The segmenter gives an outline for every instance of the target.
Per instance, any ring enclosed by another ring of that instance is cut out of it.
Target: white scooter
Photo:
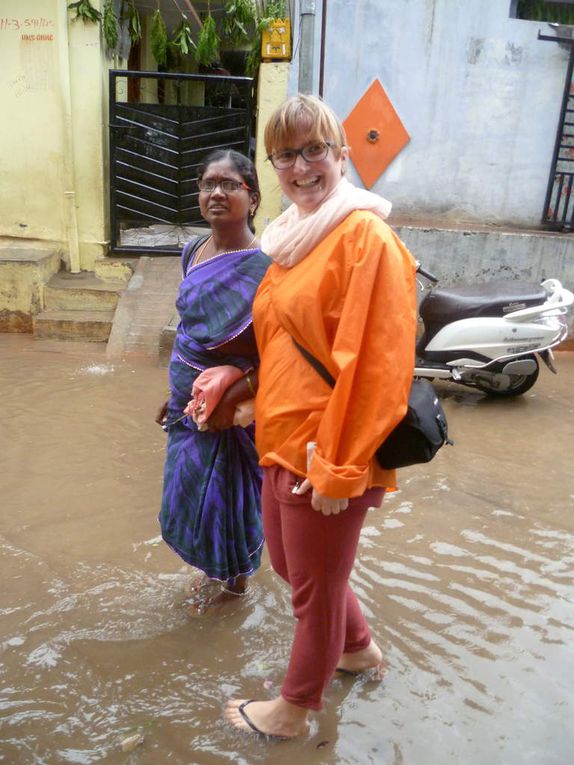
[[[426,291],[419,305],[419,314],[425,330],[417,345],[415,378],[445,379],[476,388],[492,396],[507,397],[522,395],[533,386],[539,374],[538,355],[555,374],[552,349],[568,336],[567,312],[574,302],[574,294],[563,287],[557,279],[547,279],[541,283],[506,280],[447,288],[420,287]],[[430,282],[437,284],[437,278],[417,264],[417,271]]]

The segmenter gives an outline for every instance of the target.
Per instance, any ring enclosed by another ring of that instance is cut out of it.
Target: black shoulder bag
[[[433,386],[426,380],[415,379],[412,383],[409,398],[407,412],[404,418],[387,437],[376,452],[377,462],[385,469],[394,469],[420,463],[426,463],[433,459],[438,450],[446,443],[453,445],[453,441],[448,438],[448,428],[445,414]],[[335,380],[322,363],[293,338],[295,346],[331,388],[335,386]]]
[[[196,239],[190,241],[185,244],[182,251],[182,266],[183,278],[186,277],[190,261],[202,244],[208,239],[210,235],[198,235]]]

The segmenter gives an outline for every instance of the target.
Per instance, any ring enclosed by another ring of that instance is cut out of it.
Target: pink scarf
[[[338,184],[317,207],[309,213],[302,213],[294,203],[266,227],[261,238],[261,249],[279,265],[289,268],[297,264],[329,233],[354,210],[370,210],[384,220],[388,217],[391,209],[391,202],[371,192],[355,187],[343,177]]]

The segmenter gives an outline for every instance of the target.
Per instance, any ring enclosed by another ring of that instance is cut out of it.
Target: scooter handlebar
[[[425,278],[434,284],[438,283],[439,279],[430,272],[424,269],[421,265],[419,261],[416,261],[416,272],[420,274]]]

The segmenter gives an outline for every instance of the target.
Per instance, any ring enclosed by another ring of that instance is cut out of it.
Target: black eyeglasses
[[[276,169],[280,170],[289,168],[294,166],[298,155],[301,155],[304,160],[309,163],[318,162],[326,158],[329,150],[334,144],[329,141],[321,141],[308,144],[300,149],[288,149],[270,154],[267,158]]]
[[[231,179],[200,179],[197,184],[200,191],[204,192],[211,193],[218,187],[225,193],[235,193],[242,189],[251,191],[251,188],[243,182],[236,181]]]

